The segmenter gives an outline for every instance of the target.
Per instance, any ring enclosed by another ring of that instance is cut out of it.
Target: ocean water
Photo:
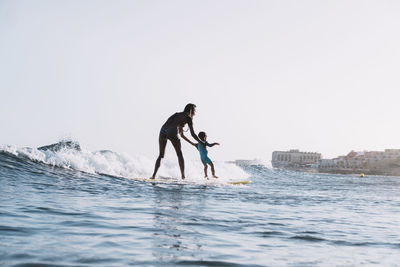
[[[231,163],[216,162],[216,168],[221,178],[207,182],[198,175],[202,172],[201,162],[186,161],[188,179],[183,182],[171,178],[171,182],[153,184],[132,179],[150,174],[155,160],[119,154],[111,151],[93,152],[66,147],[56,151],[2,146],[0,150],[0,266],[361,266],[400,266],[400,177],[358,176],[311,174],[274,170],[260,165],[237,166]],[[170,177],[179,177],[177,162],[173,159],[164,163],[159,175]],[[227,180],[251,179],[253,183],[243,186],[227,185]]]

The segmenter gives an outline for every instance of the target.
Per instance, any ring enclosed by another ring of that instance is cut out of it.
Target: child
[[[189,139],[184,136],[183,131],[179,131],[182,138],[197,148],[200,153],[201,160],[204,166],[205,179],[206,177],[208,180],[207,168],[208,170],[208,163],[211,167],[211,171],[214,178],[219,178],[215,175],[215,171],[213,163],[209,157],[208,156],[207,146],[212,147],[215,145],[219,145],[219,143],[214,143],[210,144],[205,140],[207,140],[207,136],[205,132],[200,132],[198,135],[200,142],[196,144],[196,143],[191,142]]]

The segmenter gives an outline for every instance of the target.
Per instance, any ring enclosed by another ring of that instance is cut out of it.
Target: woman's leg
[[[155,177],[159,168],[161,163],[161,159],[164,157],[165,153],[166,146],[167,142],[167,139],[165,137],[161,136],[159,138],[159,155],[156,161],[154,171],[152,177],[149,179],[155,179]]]
[[[181,178],[184,179],[185,179],[184,168],[184,160],[181,148],[181,143],[179,138],[177,136],[176,138],[169,139],[172,143],[174,147],[178,158],[181,174]]]

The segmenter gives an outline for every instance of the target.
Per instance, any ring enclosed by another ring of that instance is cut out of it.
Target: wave
[[[50,166],[54,166],[93,174],[103,174],[113,176],[128,178],[135,178],[140,177],[145,178],[150,177],[153,171],[155,160],[141,155],[130,155],[126,153],[119,153],[107,150],[103,150],[92,152],[80,146],[78,142],[74,141],[60,141],[58,143],[46,146],[42,146],[37,148],[23,147],[19,147],[11,145],[4,145],[0,146],[0,152],[10,154],[15,156],[22,160],[27,160],[31,162],[43,163]],[[250,176],[247,172],[233,163],[223,162],[214,162],[217,174],[223,179],[245,179]],[[172,157],[164,159],[158,173],[159,176],[170,177],[180,177],[180,173],[177,159]],[[187,179],[192,180],[203,179],[203,166],[200,160],[191,160],[185,159],[185,172]]]

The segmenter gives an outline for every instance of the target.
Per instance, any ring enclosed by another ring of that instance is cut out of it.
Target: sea
[[[262,164],[248,164],[238,165],[233,162],[214,162],[219,178],[207,180],[202,176],[203,168],[198,159],[186,160],[186,180],[180,180],[177,159],[173,157],[163,162],[156,182],[147,182],[140,179],[149,177],[154,166],[154,159],[109,151],[89,151],[78,146],[59,143],[41,149],[8,145],[0,145],[0,266],[364,266],[400,266],[400,177],[319,174],[276,170]],[[228,181],[252,180],[248,185],[230,185]]]

